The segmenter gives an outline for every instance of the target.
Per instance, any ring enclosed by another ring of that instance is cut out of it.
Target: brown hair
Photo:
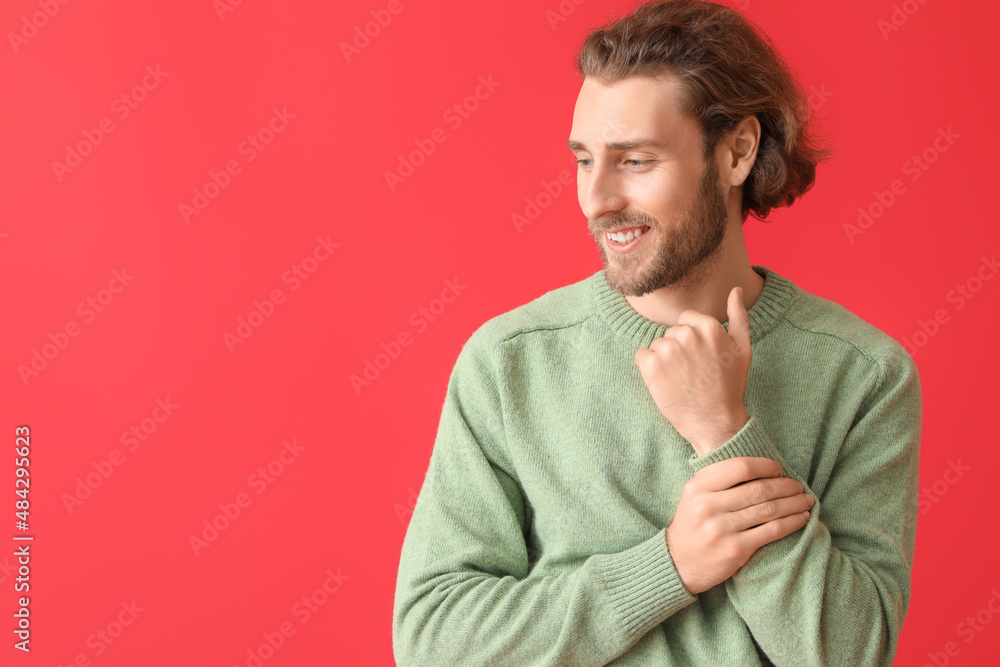
[[[833,153],[832,149],[816,145],[808,124],[812,114],[803,92],[784,59],[768,37],[741,14],[726,6],[702,0],[653,0],[636,8],[632,13],[597,29],[587,37],[577,57],[575,66],[582,78],[590,77],[605,86],[634,75],[657,77],[665,73],[678,77],[681,92],[680,107],[695,116],[702,127],[705,159],[711,160],[719,141],[747,117],[755,114],[761,126],[761,137],[754,164],[745,181],[742,206],[743,223],[751,212],[762,221],[774,207],[789,206],[814,185],[816,165]]]

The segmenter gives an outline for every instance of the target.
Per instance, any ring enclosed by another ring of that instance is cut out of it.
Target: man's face
[[[702,133],[696,120],[675,108],[678,92],[674,77],[666,76],[657,80],[646,77],[631,77],[605,88],[588,77],[583,83],[574,114],[569,146],[580,162],[577,176],[579,201],[604,262],[609,286],[627,296],[641,296],[671,284],[685,288],[696,284],[722,244],[728,222],[727,208],[714,158],[706,163],[702,154]],[[636,239],[624,245],[607,238],[606,231],[649,227]]]

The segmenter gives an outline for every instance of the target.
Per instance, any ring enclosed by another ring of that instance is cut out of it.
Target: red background
[[[355,54],[342,51],[389,2],[245,2],[220,15],[211,0],[154,3],[70,2],[45,18],[38,0],[10,0],[0,11],[0,88],[3,92],[0,257],[3,284],[2,395],[4,541],[14,545],[14,427],[31,428],[31,654],[15,651],[9,631],[0,650],[3,664],[68,664],[82,653],[96,665],[247,665],[247,653],[287,621],[296,629],[265,665],[392,664],[391,617],[396,567],[413,497],[423,481],[452,364],[465,340],[483,321],[602,268],[571,184],[520,231],[512,221],[571,165],[566,143],[579,84],[571,62],[586,32],[631,7],[623,2],[553,0],[511,4],[400,0],[400,10]],[[924,389],[920,516],[910,606],[895,664],[987,664],[1000,648],[1000,619],[984,608],[1000,585],[996,564],[994,407],[998,360],[995,338],[1000,281],[989,280],[959,306],[953,295],[1000,246],[991,196],[996,156],[996,2],[904,2],[913,13],[884,37],[878,25],[903,7],[887,1],[826,3],[755,0],[736,3],[780,46],[806,89],[825,90],[819,128],[840,152],[819,169],[815,188],[791,208],[745,226],[751,261],[771,267],[809,291],[834,300],[898,339],[910,338],[941,309],[945,320],[915,353]],[[906,190],[852,243],[844,229],[898,179]],[[242,492],[253,501],[196,554],[189,540]],[[384,176],[439,128],[446,139],[392,190]],[[258,494],[248,478],[293,439],[304,449]],[[227,345],[226,336],[277,288],[285,298],[243,342]],[[187,222],[180,210],[232,159],[240,170]],[[92,637],[133,600],[143,610],[99,656]],[[268,125],[275,107],[294,116],[250,162],[240,143]],[[358,392],[350,381],[404,332],[411,343]],[[295,288],[282,277],[313,253],[319,236],[340,246]],[[303,624],[294,605],[323,586],[327,569],[341,573],[339,588]],[[120,465],[70,511],[65,497],[118,450]],[[114,126],[68,174],[53,169],[107,117]],[[482,76],[499,84],[456,128],[444,112],[474,93]],[[426,326],[411,317],[434,301],[450,278],[468,287]],[[165,73],[123,119],[117,99],[142,83],[148,65]],[[12,626],[14,574],[0,568],[1,627]],[[936,161],[914,181],[905,164],[926,150]],[[143,423],[153,432],[132,452],[120,437]],[[969,640],[957,627],[976,612],[986,624]],[[161,422],[150,421],[158,398],[179,406]],[[939,154],[932,148],[940,128],[960,137]],[[43,370],[21,377],[44,347]],[[133,279],[104,292],[122,267]],[[92,315],[79,304],[111,297]],[[78,336],[59,338],[68,322],[79,325]],[[959,479],[947,473],[951,462],[968,468]]]

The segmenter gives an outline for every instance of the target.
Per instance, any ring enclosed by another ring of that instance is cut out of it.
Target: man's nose
[[[625,202],[620,190],[617,176],[610,168],[595,164],[589,173],[580,177],[584,179],[582,190],[581,209],[589,219],[593,220],[619,210],[624,207]]]

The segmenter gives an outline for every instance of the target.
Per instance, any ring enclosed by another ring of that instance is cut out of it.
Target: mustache
[[[647,226],[651,228],[655,228],[656,224],[655,220],[644,217],[638,218],[613,218],[603,222],[595,220],[590,220],[589,225],[590,229],[596,232],[605,232],[617,229],[633,227]]]

